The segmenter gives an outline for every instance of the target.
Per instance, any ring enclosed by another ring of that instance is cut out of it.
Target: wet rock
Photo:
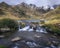
[[[47,48],[51,48],[49,47],[44,47]]]
[[[60,48],[60,44],[59,43],[58,48]]]
[[[51,48],[57,48],[52,44],[51,44]]]
[[[0,38],[4,38],[5,36],[4,35],[0,35]]]
[[[20,43],[12,43],[12,44],[7,47],[9,48],[30,48],[28,45],[22,42],[18,42]]]
[[[27,42],[25,43],[31,47],[37,47],[38,45],[34,42]]]
[[[57,47],[60,48],[60,46]]]
[[[21,40],[21,37],[16,37],[11,40],[12,42]]]
[[[25,40],[25,43],[31,48],[35,48],[39,47],[39,43],[38,45],[35,41],[31,40]]]

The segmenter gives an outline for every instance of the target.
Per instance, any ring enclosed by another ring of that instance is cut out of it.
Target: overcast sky
[[[0,2],[4,2],[3,1],[11,5],[21,4],[19,3],[24,2],[29,4],[31,4],[29,3],[34,4],[38,6],[40,6],[44,5],[42,6],[50,5],[51,6],[55,4],[60,4],[60,0],[0,0]]]

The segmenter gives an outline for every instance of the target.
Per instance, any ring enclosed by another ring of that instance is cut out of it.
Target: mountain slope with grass
[[[7,18],[18,19],[16,20],[21,19],[39,19],[43,17],[43,13],[44,14],[49,11],[50,11],[50,9],[44,10],[43,7],[37,7],[37,6],[33,4],[29,4],[29,5],[23,2],[23,3],[16,5],[9,5],[4,2],[3,2],[1,3],[0,4],[0,19],[5,18]]]
[[[4,2],[0,3],[0,19],[7,18],[16,19],[20,19],[14,15],[13,15],[11,11],[12,7]]]
[[[60,6],[55,9],[45,14],[44,18],[50,21],[50,23],[60,23]]]
[[[56,19],[60,19],[60,7],[57,7],[57,8],[45,14],[45,18],[48,19],[53,19],[51,20]]]
[[[46,28],[47,26],[47,31],[52,33],[56,35],[56,34],[60,35],[60,6],[58,7],[52,11],[49,12],[45,14],[45,17],[44,17],[47,21],[45,24]]]
[[[54,19],[59,20],[60,18],[60,7],[55,8],[57,9],[52,10],[49,8],[46,10],[43,9],[43,7],[37,7],[37,6],[33,4],[29,4],[29,5],[23,2],[21,4],[15,5],[9,5],[4,2],[3,2],[1,3],[0,4],[0,19],[5,18],[9,18],[18,20],[21,19],[41,19],[52,20],[56,20]]]

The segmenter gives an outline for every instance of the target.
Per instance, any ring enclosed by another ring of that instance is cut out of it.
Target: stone
[[[10,41],[14,41],[12,42],[17,41],[22,39],[20,37],[16,37],[14,38]]]

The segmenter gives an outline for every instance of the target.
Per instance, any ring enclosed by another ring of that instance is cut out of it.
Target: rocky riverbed
[[[10,36],[10,37],[2,39],[4,38],[1,38],[0,40],[0,44],[3,44],[8,46],[8,48],[15,48],[13,47],[18,48],[60,48],[60,37],[58,36],[52,35],[54,34],[47,33],[33,32],[15,32],[15,33]],[[13,42],[11,41],[14,37],[15,39],[17,37],[22,38],[20,40]]]

